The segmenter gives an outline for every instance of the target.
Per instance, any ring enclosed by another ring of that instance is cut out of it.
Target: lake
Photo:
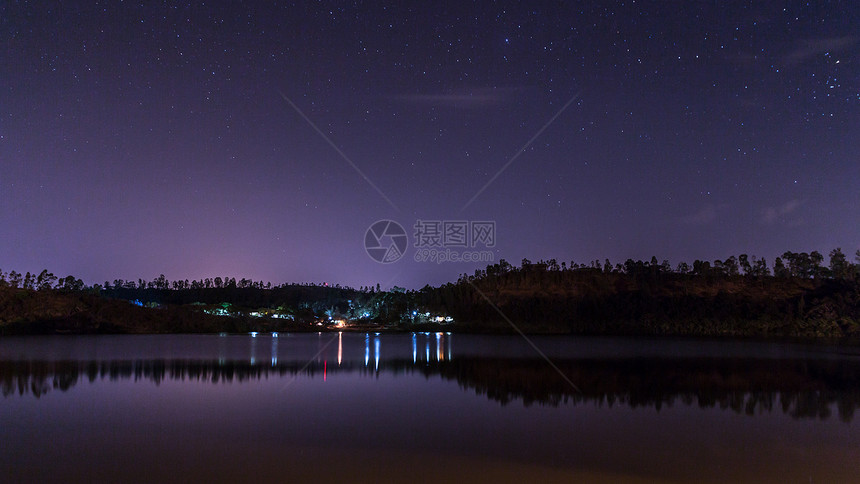
[[[0,339],[0,466],[4,482],[524,482],[858,482],[860,478],[860,431],[855,413],[860,403],[860,348],[854,346],[742,340],[536,336],[530,338],[439,333],[387,334],[343,333],[298,334],[10,337]]]

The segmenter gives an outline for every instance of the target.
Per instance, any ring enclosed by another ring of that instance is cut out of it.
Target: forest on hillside
[[[784,252],[770,267],[765,260],[744,254],[720,260],[673,264],[652,257],[650,261],[630,260],[613,265],[608,259],[585,264],[523,259],[519,267],[502,260],[441,286],[411,290],[395,287],[389,290],[369,286],[357,289],[325,284],[271,284],[244,278],[221,277],[170,281],[162,275],[150,281],[116,281],[88,286],[73,276],[58,278],[46,270],[37,274],[0,271],[0,332],[25,332],[38,325],[44,333],[56,328],[77,333],[82,326],[94,332],[190,332],[262,330],[272,331],[376,326],[402,330],[442,327],[464,331],[600,334],[660,334],[842,337],[860,335],[860,249],[852,263],[840,249],[832,250],[827,265],[819,252]]]
[[[569,267],[553,260],[534,263],[524,259],[518,268],[501,261],[471,275],[464,275],[456,282],[435,288],[426,287],[419,291],[418,300],[427,307],[439,308],[477,330],[510,330],[513,326],[524,331],[602,334],[655,334],[833,336],[855,335],[860,329],[860,253],[855,264],[850,263],[840,249],[830,252],[830,264],[825,266],[819,253],[786,253],[775,261],[772,271],[763,260],[743,255],[720,261],[696,261],[691,265],[682,262],[674,268],[666,261],[659,262],[653,257],[650,262],[629,260],[613,266],[607,261]]]

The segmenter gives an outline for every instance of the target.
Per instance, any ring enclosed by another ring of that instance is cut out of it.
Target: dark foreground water
[[[29,337],[0,339],[0,481],[7,482],[804,482],[860,482],[860,431],[855,413],[860,403],[860,348],[742,341],[548,337],[533,337],[534,345],[553,362],[549,363],[521,337],[430,334],[323,333],[294,335]]]

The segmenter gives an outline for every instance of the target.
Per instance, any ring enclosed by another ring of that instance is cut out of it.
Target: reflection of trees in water
[[[777,409],[796,418],[829,418],[835,403],[841,420],[850,421],[856,408],[860,405],[860,363],[841,360],[704,359],[630,359],[554,361],[560,369],[581,391],[573,388],[544,362],[537,360],[458,360],[441,363],[438,369],[428,371],[459,382],[461,387],[474,389],[476,393],[506,404],[520,399],[527,406],[535,403],[552,406],[590,402],[603,406],[619,405],[659,409],[679,403],[707,408],[719,408],[745,414],[768,413]]]
[[[519,400],[527,406],[591,403],[598,405],[661,408],[677,404],[696,405],[702,408],[719,408],[749,415],[779,410],[796,418],[829,418],[835,403],[840,419],[849,422],[860,403],[860,362],[841,360],[710,359],[706,358],[671,359],[636,358],[632,359],[556,360],[555,364],[580,388],[578,392],[541,359],[456,358],[448,361],[414,362],[406,360],[382,360],[377,372],[372,367],[353,362],[324,367],[322,362],[283,362],[271,365],[238,361],[214,360],[52,361],[0,361],[0,388],[4,396],[33,394],[37,398],[52,390],[66,391],[81,381],[133,379],[151,381],[157,385],[166,380],[228,383],[298,375],[314,377],[327,373],[358,373],[372,376],[381,373],[418,373],[428,377],[438,375],[504,405]]]

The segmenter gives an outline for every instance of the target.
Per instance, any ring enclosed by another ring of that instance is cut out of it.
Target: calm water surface
[[[860,482],[860,434],[855,412],[860,404],[860,348],[834,345],[712,340],[534,337],[534,344],[553,361],[555,368],[519,337],[430,334],[324,333],[320,334],[106,336],[0,338],[0,480],[7,482],[459,482],[834,482]]]

